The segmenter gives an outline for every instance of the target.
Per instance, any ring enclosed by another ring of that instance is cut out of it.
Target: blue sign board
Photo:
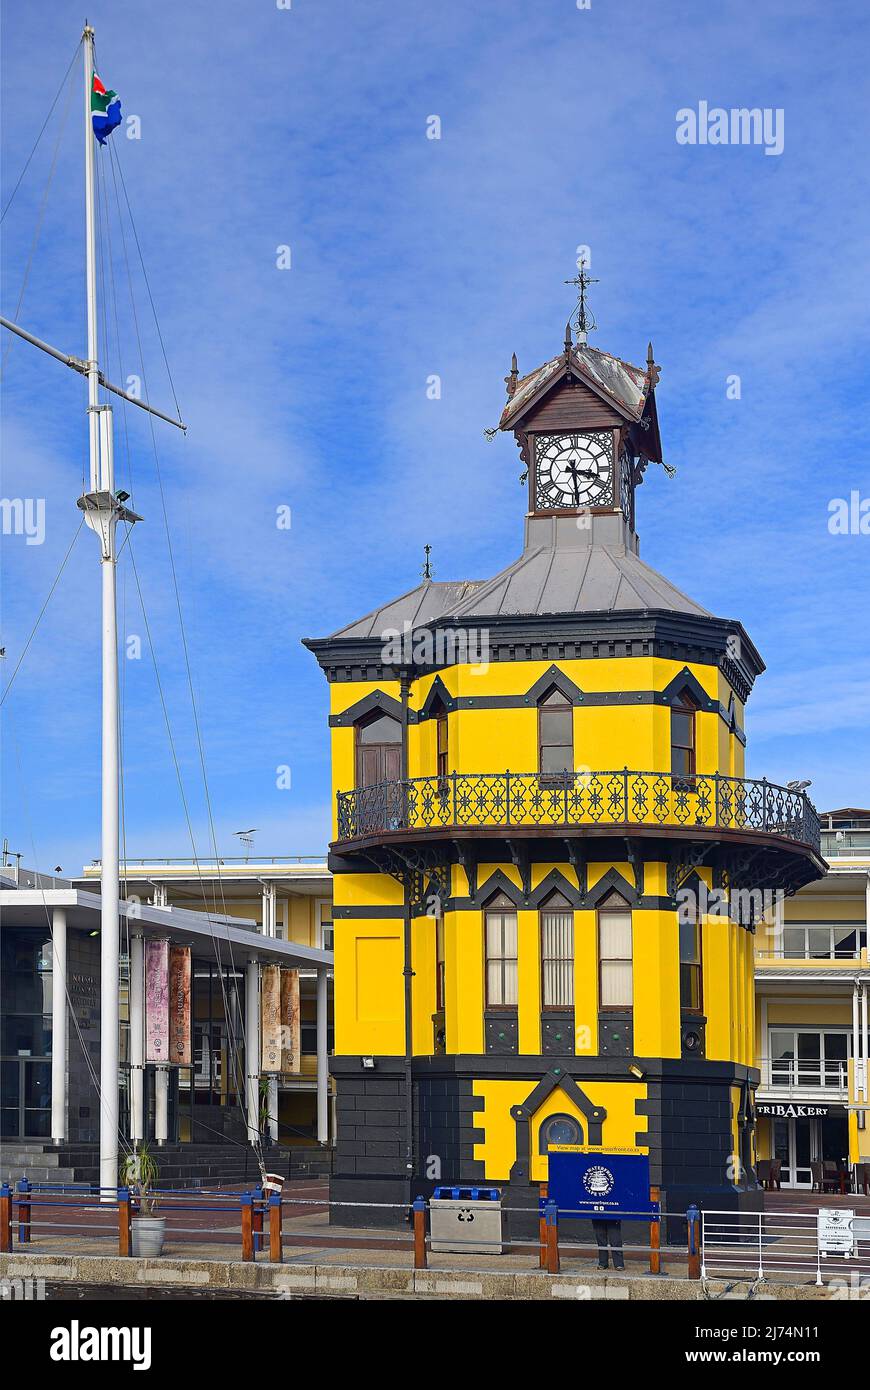
[[[561,1216],[580,1215],[615,1219],[623,1215],[656,1216],[660,1206],[650,1200],[649,1159],[647,1155],[594,1153],[550,1149],[548,1156],[548,1201],[555,1201]]]

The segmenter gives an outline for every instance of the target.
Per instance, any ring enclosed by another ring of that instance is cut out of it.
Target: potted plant
[[[129,1189],[135,1202],[138,1214],[131,1219],[131,1247],[133,1256],[158,1256],[162,1254],[165,1236],[166,1220],[156,1215],[158,1200],[152,1189],[159,1176],[159,1167],[147,1144],[143,1143],[132,1153],[127,1155],[122,1162],[119,1175],[121,1184]]]

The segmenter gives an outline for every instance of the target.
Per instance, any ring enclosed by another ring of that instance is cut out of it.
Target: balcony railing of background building
[[[793,1090],[815,1088],[846,1093],[848,1089],[848,1062],[839,1060],[799,1059],[776,1059],[769,1062],[769,1076],[761,1083],[774,1089],[781,1088]]]
[[[821,833],[821,845],[823,856],[828,860],[840,858],[870,858],[870,828],[866,829],[844,830],[823,829]]]
[[[805,793],[760,780],[711,774],[680,775],[624,769],[615,771],[554,773],[459,773],[383,782],[337,794],[338,840],[350,840],[384,833],[441,829],[582,826],[653,826],[722,831],[753,831],[781,837],[820,850],[819,816]]]

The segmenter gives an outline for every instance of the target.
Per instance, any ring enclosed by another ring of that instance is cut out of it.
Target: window
[[[846,1029],[821,1031],[774,1028],[769,1033],[770,1081],[773,1087],[830,1087],[841,1091],[847,1087],[850,1034]]]
[[[633,1003],[632,926],[631,912],[627,903],[616,894],[611,894],[598,913],[599,951],[599,997],[601,1009],[631,1010]]]
[[[324,950],[334,950],[333,904],[331,899],[320,899],[315,902],[316,918],[316,928],[315,945]]]
[[[549,1116],[542,1123],[539,1132],[539,1149],[540,1153],[546,1153],[552,1145],[575,1145],[583,1143],[583,1133],[580,1123],[573,1117],[562,1113]]]
[[[571,1009],[574,1003],[574,924],[573,911],[566,899],[557,893],[549,898],[540,915],[541,975],[542,1007],[546,1009]]]
[[[448,788],[449,763],[448,724],[447,712],[442,707],[438,710],[436,718],[436,767],[439,795],[446,795]]]
[[[503,893],[492,900],[485,913],[486,1005],[492,1008],[516,1008],[518,1001],[517,914],[513,905]]]
[[[700,1014],[703,1010],[701,939],[701,928],[695,911],[691,921],[679,921],[680,975],[680,1001],[682,1010]]]
[[[671,768],[673,777],[689,779],[694,775],[696,767],[695,730],[695,717],[697,706],[687,693],[680,695],[680,703],[671,709]]]
[[[444,928],[443,915],[435,918],[436,956],[436,1012],[442,1012],[445,1008],[445,961]]]
[[[573,707],[565,695],[556,688],[552,688],[538,703],[539,735],[539,773],[544,774],[569,773],[574,771],[573,737]]]
[[[398,720],[384,713],[378,713],[356,726],[356,787],[372,786],[384,781],[397,781],[401,776],[401,751],[402,729]]]

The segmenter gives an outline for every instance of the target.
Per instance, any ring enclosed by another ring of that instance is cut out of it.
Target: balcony
[[[586,773],[461,773],[383,782],[337,794],[338,845],[344,850],[355,842],[462,837],[472,834],[529,835],[672,833],[689,838],[721,838],[808,854],[816,861],[814,877],[821,873],[819,817],[806,794],[760,780],[703,774],[689,777],[624,769]]]
[[[802,1099],[844,1103],[848,1101],[848,1063],[843,1060],[795,1059],[775,1059],[762,1066],[762,1079],[758,1091],[758,1099],[771,1100]]]

